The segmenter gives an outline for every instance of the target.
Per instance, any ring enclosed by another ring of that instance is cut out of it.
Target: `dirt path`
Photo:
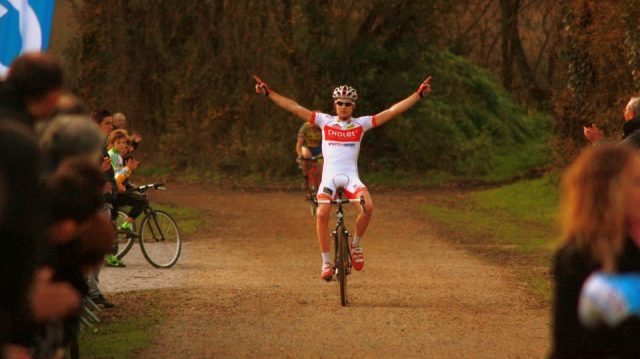
[[[142,260],[137,247],[125,259],[129,267],[122,269],[105,269],[102,275],[102,286],[107,293],[153,288],[181,288],[170,293],[175,304],[168,319],[159,330],[162,341],[139,356],[147,358],[279,357],[480,358],[543,358],[548,349],[548,311],[529,299],[505,269],[489,265],[440,238],[435,237],[417,207],[428,199],[428,193],[374,193],[376,211],[371,226],[363,241],[366,259],[365,269],[350,276],[349,285],[350,307],[340,308],[336,282],[326,283],[319,279],[321,260],[314,236],[314,223],[299,192],[268,192],[264,193],[232,192],[198,186],[173,185],[158,200],[202,209],[208,218],[209,230],[185,244],[183,256],[176,267],[167,271],[154,270]],[[350,216],[348,227],[354,227]],[[124,284],[121,276],[129,278]]]

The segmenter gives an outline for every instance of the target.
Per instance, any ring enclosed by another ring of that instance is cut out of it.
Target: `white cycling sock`
[[[331,253],[329,252],[322,252],[323,264],[326,263],[331,263]]]
[[[356,235],[355,234],[352,240],[351,246],[354,247],[359,247],[360,237]]]

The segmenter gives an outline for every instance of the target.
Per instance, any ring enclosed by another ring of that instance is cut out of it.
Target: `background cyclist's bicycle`
[[[135,240],[139,240],[142,253],[148,262],[156,268],[170,268],[176,263],[180,255],[182,244],[179,229],[173,217],[165,211],[152,209],[151,205],[147,205],[139,225],[138,238],[130,237],[124,232],[119,230],[116,239],[118,248],[116,256],[120,259],[126,255],[133,246]],[[162,190],[166,189],[163,184],[149,184],[130,189],[147,198],[148,190]],[[117,229],[126,220],[127,216],[124,212],[119,211],[116,221]],[[135,233],[137,226],[134,222],[133,229]]]
[[[310,158],[299,158],[301,165],[307,167],[307,172],[305,178],[306,195],[306,199],[310,204],[311,215],[315,217],[316,203],[316,195],[320,184],[322,172],[319,163],[323,158],[321,154]]]

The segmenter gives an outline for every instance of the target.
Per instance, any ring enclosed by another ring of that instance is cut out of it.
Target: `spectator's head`
[[[85,158],[79,157],[71,157],[62,161],[62,162],[47,180],[46,186],[52,208],[52,216],[54,221],[72,219],[79,223],[82,222],[94,214],[103,203],[102,192],[105,182],[104,176],[95,162]]]
[[[48,124],[40,138],[40,146],[49,161],[49,165],[56,166],[64,159],[73,156],[83,156],[92,160],[101,157],[102,150],[104,145],[105,136],[97,125],[86,116],[82,115],[58,115]]]
[[[103,133],[107,136],[113,131],[113,118],[111,113],[105,109],[100,110],[92,111],[90,115],[93,120],[98,124]]]
[[[62,91],[63,81],[63,73],[62,68],[57,60],[52,55],[36,52],[21,55],[15,59],[11,65],[7,74],[6,83],[12,90],[17,92],[24,102],[27,111],[34,119],[43,119],[48,117],[55,111],[59,97]]]
[[[89,113],[84,102],[80,98],[69,92],[63,92],[59,97],[56,109],[56,114],[88,115]]]
[[[602,266],[603,270],[616,271],[615,257],[621,252],[624,241],[626,226],[630,223],[640,223],[640,154],[633,147],[626,145],[601,144],[587,148],[566,170],[562,184],[562,215],[564,235],[567,240],[572,241],[589,253],[593,262]]]
[[[127,131],[122,129],[118,129],[112,131],[109,137],[108,144],[110,148],[115,148],[119,153],[124,154],[127,150],[129,142],[129,137]]]
[[[114,129],[126,129],[126,117],[123,113],[119,112],[118,112],[113,115],[113,125]]]
[[[632,97],[629,101],[625,107],[624,113],[624,117],[627,121],[632,119],[638,116],[640,116],[640,97]]]

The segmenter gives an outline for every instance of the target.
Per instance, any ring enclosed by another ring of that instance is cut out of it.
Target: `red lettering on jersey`
[[[326,141],[349,142],[360,142],[363,132],[363,127],[357,127],[349,129],[338,129],[327,126],[324,129],[324,138]]]

